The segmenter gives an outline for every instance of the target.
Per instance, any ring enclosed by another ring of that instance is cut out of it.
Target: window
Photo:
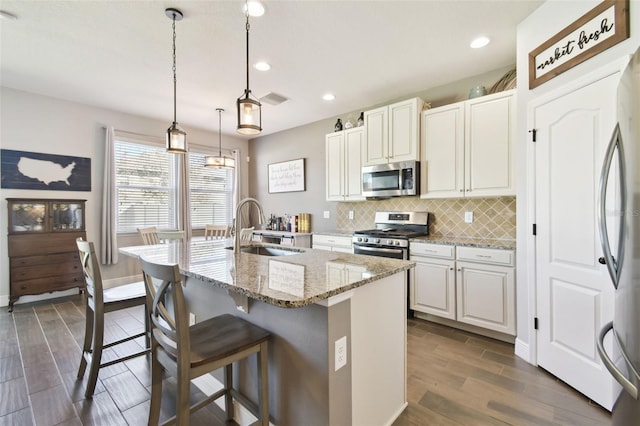
[[[232,209],[234,186],[234,170],[217,169],[204,167],[205,154],[193,151],[189,151],[189,166],[191,201],[191,218],[192,228],[204,228],[205,224],[224,225],[230,225],[233,215]]]
[[[117,203],[118,207],[117,216],[117,229],[119,233],[137,232],[137,228],[142,227],[155,226],[159,229],[176,229],[175,216],[176,197],[175,166],[173,156],[167,153],[164,147],[131,142],[117,139],[115,143],[115,155]]]
[[[177,162],[180,157],[167,153],[164,146],[116,136],[115,147],[115,165],[117,201],[117,233],[137,233],[137,228],[154,226],[160,229],[177,229],[176,216],[178,191],[177,176]],[[213,169],[204,167],[205,153],[197,151],[193,144],[189,153],[189,166],[191,206],[190,210],[192,229],[204,228],[205,224],[227,225],[231,223],[233,215],[234,171]]]

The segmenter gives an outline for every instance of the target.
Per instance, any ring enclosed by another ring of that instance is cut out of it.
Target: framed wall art
[[[91,159],[87,158],[2,149],[0,153],[1,169],[1,188],[13,189],[52,190],[73,191],[91,191]]]
[[[590,58],[628,38],[630,34],[629,25],[629,0],[605,0],[531,52],[529,56],[529,89],[533,89]]]
[[[283,162],[268,164],[268,192],[271,193],[305,191],[305,164],[304,159],[297,159]]]

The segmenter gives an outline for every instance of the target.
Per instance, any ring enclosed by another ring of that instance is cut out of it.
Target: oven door
[[[408,250],[405,248],[392,248],[372,246],[367,245],[353,244],[353,250],[354,254],[359,254],[398,259],[404,260],[408,260]]]

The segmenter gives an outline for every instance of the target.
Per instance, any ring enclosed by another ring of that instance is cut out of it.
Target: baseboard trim
[[[514,351],[515,355],[532,364],[533,364],[532,360],[531,359],[530,348],[529,344],[517,338],[516,337],[515,345],[515,349]]]
[[[514,344],[515,336],[483,328],[453,320],[448,319],[425,313],[414,311],[414,316],[417,318],[447,326],[491,338],[503,341],[507,343]]]

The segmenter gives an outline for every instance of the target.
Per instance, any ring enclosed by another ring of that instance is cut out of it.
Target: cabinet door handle
[[[460,189],[459,192],[464,192],[464,189]]]
[[[448,268],[452,271],[455,269],[452,267]]]

